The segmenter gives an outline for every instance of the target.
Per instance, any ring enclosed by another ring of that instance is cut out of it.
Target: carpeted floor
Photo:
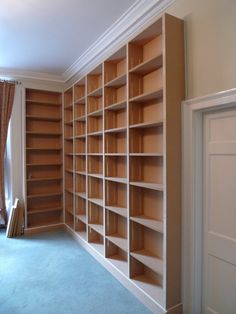
[[[85,314],[89,313],[104,314],[121,314],[126,313],[141,314],[147,314],[151,312],[145,307],[89,254],[82,248],[66,233],[62,231],[12,239],[7,239],[2,231],[0,233],[0,314]]]

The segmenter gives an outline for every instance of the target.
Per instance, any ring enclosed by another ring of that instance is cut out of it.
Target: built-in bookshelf
[[[135,287],[159,309],[166,311],[172,308],[172,313],[180,313],[181,309],[180,269],[181,217],[180,209],[181,129],[181,102],[184,98],[184,68],[183,21],[165,14],[153,24],[139,34],[75,84],[64,92],[64,134],[65,222],[69,229],[84,245],[97,254],[127,280],[129,288]],[[57,135],[58,130],[49,128],[52,137]],[[54,156],[58,156],[56,151],[52,155],[53,162],[59,162]]]
[[[62,184],[63,180],[62,165],[62,113],[61,109],[62,105],[62,98],[61,93],[45,91],[33,89],[26,89],[25,94],[25,177],[26,181],[25,192],[25,206],[26,208],[25,223],[26,232],[40,227],[55,226],[63,223],[63,195]]]

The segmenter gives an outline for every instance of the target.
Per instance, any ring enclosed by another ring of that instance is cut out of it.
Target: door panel
[[[236,110],[218,112],[211,114],[206,114],[204,121],[204,138],[205,142],[204,153],[204,235],[204,241],[203,245],[204,249],[203,294],[203,313],[236,314]]]

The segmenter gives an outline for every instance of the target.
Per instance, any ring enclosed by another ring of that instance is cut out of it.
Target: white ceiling
[[[8,70],[19,70],[41,72],[60,75],[66,71],[95,41],[101,35],[124,13],[125,13],[136,0],[2,0],[0,8],[0,68]]]

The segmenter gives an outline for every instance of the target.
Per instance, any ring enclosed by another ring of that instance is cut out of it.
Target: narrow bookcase
[[[122,274],[129,289],[146,300],[146,305],[150,301],[150,307],[160,313],[181,313],[181,302],[181,176],[181,102],[184,98],[184,54],[183,21],[165,13],[160,19],[139,34],[75,84],[64,92],[64,105],[65,223],[72,234],[92,252],[96,252],[105,263],[111,264],[115,274]]]
[[[25,96],[25,175],[26,181],[25,196],[26,210],[25,225],[27,233],[36,228],[56,226],[63,223],[63,195],[62,184],[63,180],[62,165],[63,160],[62,155],[62,97],[61,93],[37,90],[35,89],[26,89]]]

